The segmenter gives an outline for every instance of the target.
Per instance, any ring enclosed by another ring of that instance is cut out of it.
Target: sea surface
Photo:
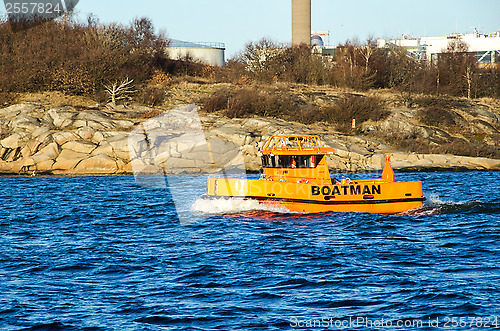
[[[133,177],[0,177],[0,330],[274,330],[315,329],[404,330],[415,328],[425,330],[494,329],[500,327],[500,172],[429,173],[396,173],[396,180],[422,180],[427,201],[421,210],[394,216],[352,213],[301,214],[261,208],[256,204],[227,201],[222,205],[211,205],[198,199],[206,180],[204,176],[169,177],[167,189],[138,186]],[[354,180],[380,174],[348,174]]]

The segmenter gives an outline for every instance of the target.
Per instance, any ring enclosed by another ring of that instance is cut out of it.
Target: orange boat
[[[217,175],[210,175],[207,183],[207,191],[204,198],[222,198],[253,199],[270,206],[284,207],[290,211],[310,213],[329,212],[364,212],[369,213],[392,214],[400,213],[420,207],[425,199],[422,192],[422,185],[420,181],[406,182],[395,182],[395,176],[387,156],[381,178],[356,180],[344,179],[338,181],[330,177],[326,159],[326,155],[334,153],[334,149],[323,145],[319,137],[314,135],[273,135],[261,150],[263,173],[259,179],[250,179],[228,178]]]

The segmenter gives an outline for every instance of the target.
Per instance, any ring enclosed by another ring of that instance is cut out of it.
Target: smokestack
[[[310,46],[311,40],[311,0],[292,0],[292,44],[298,44],[305,43]]]

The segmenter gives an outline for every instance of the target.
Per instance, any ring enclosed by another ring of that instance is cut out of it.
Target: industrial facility
[[[311,30],[311,0],[292,0],[292,45],[296,45],[303,44],[312,45],[314,53],[326,56],[331,56],[335,54],[335,47],[330,46],[325,43],[324,37],[328,37],[330,33],[329,31],[313,32]]]
[[[188,57],[196,61],[210,65],[225,66],[225,47],[224,43],[194,42],[170,39],[168,50],[169,57],[173,59],[182,59]],[[311,0],[292,0],[292,44],[298,45],[304,43],[311,46]],[[319,50],[326,48],[320,35],[316,35],[315,40],[316,49]]]
[[[378,48],[387,48],[392,45],[406,49],[410,55],[418,59],[424,59],[430,61],[436,60],[439,54],[445,52],[450,42],[458,39],[468,45],[468,52],[474,53],[479,64],[484,68],[500,66],[500,31],[490,34],[481,34],[475,28],[472,34],[452,34],[448,36],[428,37],[412,37],[404,35],[399,39],[377,39]],[[292,11],[292,45],[306,44],[313,46],[313,53],[329,57],[335,55],[336,47],[328,45],[324,38],[329,37],[330,31],[316,32],[311,32],[311,0],[291,0]],[[174,59],[180,59],[188,56],[197,61],[210,65],[225,66],[225,45],[222,43],[192,42],[171,39],[168,50],[169,56]]]
[[[436,60],[439,54],[445,52],[450,42],[457,40],[464,42],[468,47],[468,52],[473,53],[476,57],[477,61],[481,67],[486,68],[496,67],[500,65],[500,30],[495,33],[489,34],[483,34],[474,29],[473,33],[467,34],[452,34],[448,36],[428,37],[415,37],[403,36],[399,39],[394,39],[390,40],[382,39],[377,40],[378,48],[386,48],[394,45],[406,49],[410,55],[418,59],[424,59],[430,61]],[[303,43],[313,46],[313,51],[317,54],[327,56],[331,56],[335,54],[336,48],[325,44],[324,37],[329,35],[329,31],[323,32],[311,32],[311,0],[292,0],[292,44],[297,45]]]
[[[382,39],[377,40],[377,44],[379,48],[386,48],[395,45],[404,48],[413,56],[418,59],[424,59],[430,61],[437,59],[438,55],[445,52],[450,42],[458,39],[468,45],[468,52],[473,53],[481,66],[486,68],[498,66],[500,62],[500,31],[490,34],[481,34],[475,28],[472,34],[452,34],[448,36],[430,37],[415,37],[403,36],[399,39],[388,40]]]
[[[168,50],[169,58],[176,59],[180,59],[188,57],[196,61],[213,66],[224,66],[225,62],[225,47],[224,43],[191,42],[172,39],[170,39]]]

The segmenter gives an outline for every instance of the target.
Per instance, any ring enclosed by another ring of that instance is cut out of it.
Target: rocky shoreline
[[[154,122],[154,118],[147,120],[143,115],[153,110],[143,107],[138,107],[109,109],[105,107],[92,106],[82,107],[72,106],[54,107],[34,102],[24,102],[0,110],[0,175],[109,175],[132,174],[135,166],[139,161],[129,146],[129,138],[132,131],[146,121]],[[259,150],[272,134],[319,134],[325,143],[336,149],[336,154],[330,156],[328,162],[331,171],[348,172],[378,171],[382,169],[386,155],[391,155],[393,169],[419,171],[500,170],[500,160],[439,154],[414,154],[404,153],[375,139],[335,132],[334,127],[322,123],[311,125],[292,123],[272,118],[263,118],[229,119],[213,114],[199,113],[206,139],[221,141],[228,148],[239,145],[243,156],[246,169],[250,171],[257,171],[261,170]],[[197,160],[201,160],[206,154],[193,155],[193,151],[186,151],[189,155],[176,151],[165,154],[170,156],[175,154],[177,159],[185,163],[189,161],[192,172],[204,171],[203,166],[197,166]]]

